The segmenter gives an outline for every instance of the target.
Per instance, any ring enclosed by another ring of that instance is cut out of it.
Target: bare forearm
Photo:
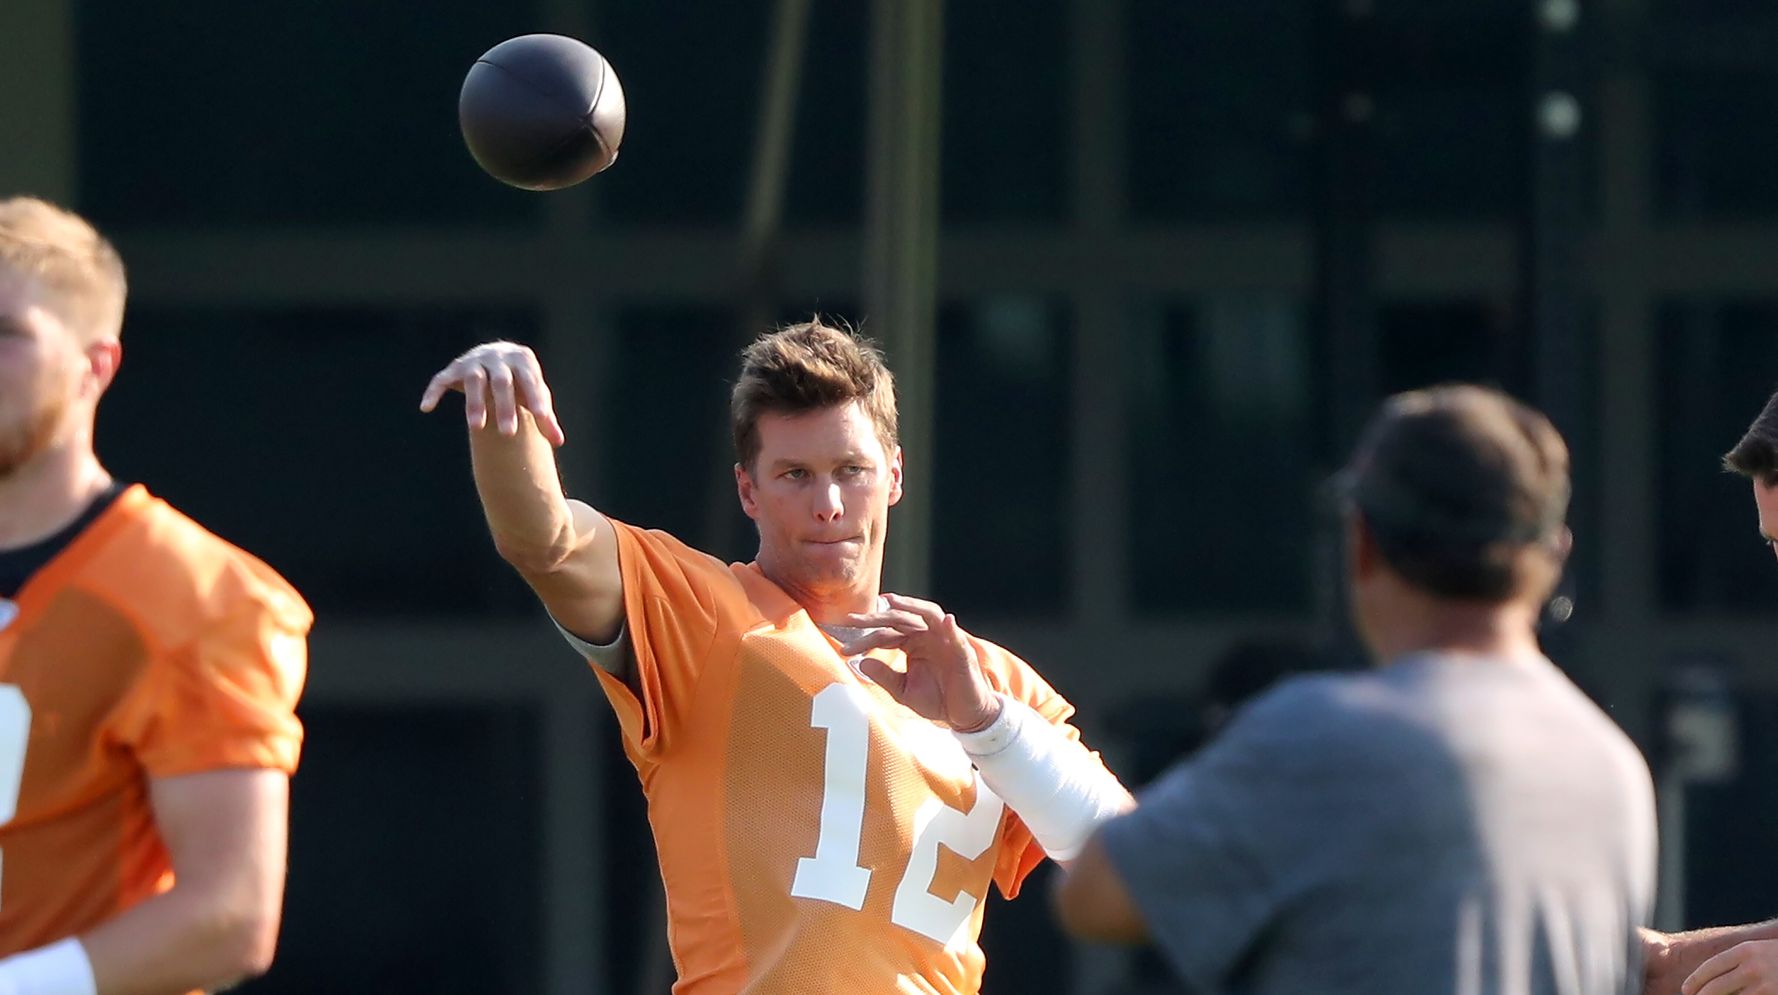
[[[270,965],[275,948],[278,922],[236,910],[213,896],[192,893],[177,888],[138,905],[81,937],[92,967],[98,995],[161,995],[198,989],[220,989],[264,972]]]
[[[473,471],[477,488],[494,541],[504,556],[516,563],[550,566],[566,557],[574,549],[575,533],[571,514],[562,490],[552,447],[538,430],[529,412],[521,412],[519,430],[512,436],[503,435],[491,421],[486,428],[469,430]]]

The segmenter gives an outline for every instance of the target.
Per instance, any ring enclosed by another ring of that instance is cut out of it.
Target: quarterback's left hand
[[[1681,988],[1684,995],[1778,995],[1778,940],[1757,940],[1743,942],[1703,962],[1684,982]]]
[[[999,714],[1001,704],[982,672],[971,644],[955,618],[930,601],[885,593],[888,610],[848,615],[847,624],[869,630],[841,645],[848,655],[864,654],[874,649],[902,649],[906,658],[906,671],[897,671],[882,660],[867,656],[859,662],[861,671],[903,705],[929,719],[961,732],[987,727]]]

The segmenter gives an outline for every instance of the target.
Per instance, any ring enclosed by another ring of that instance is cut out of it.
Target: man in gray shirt
[[[1542,415],[1500,393],[1473,387],[1447,387],[1395,396],[1368,428],[1342,484],[1347,513],[1348,577],[1355,627],[1380,666],[1370,673],[1296,678],[1259,700],[1196,758],[1172,771],[1141,796],[1139,809],[1104,824],[1056,889],[1056,912],[1069,932],[1096,941],[1154,940],[1189,987],[1206,992],[1501,995],[1629,993],[1641,980],[1639,928],[1651,913],[1655,864],[1654,805],[1648,769],[1633,744],[1541,654],[1534,627],[1567,553],[1568,456],[1561,438]]]

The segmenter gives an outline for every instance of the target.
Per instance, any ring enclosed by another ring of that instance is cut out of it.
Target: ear
[[[87,367],[82,376],[82,395],[97,398],[109,388],[121,363],[121,345],[116,339],[91,343],[84,351]]]
[[[745,514],[751,519],[758,519],[758,508],[754,482],[745,467],[737,462],[734,467],[738,498]]]
[[[1367,579],[1376,571],[1381,560],[1374,537],[1362,515],[1353,510],[1346,517],[1346,552],[1349,576],[1354,582]]]
[[[1558,565],[1566,562],[1572,552],[1574,540],[1572,530],[1565,525],[1552,541],[1552,551]]]
[[[888,504],[892,506],[898,503],[903,497],[904,465],[902,448],[898,445],[891,455],[889,460],[890,486]]]

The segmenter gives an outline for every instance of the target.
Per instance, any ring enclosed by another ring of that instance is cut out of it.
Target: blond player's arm
[[[590,506],[564,497],[553,450],[565,442],[542,371],[531,349],[513,343],[493,341],[469,350],[435,376],[423,396],[420,409],[431,412],[445,393],[454,390],[464,393],[475,482],[496,548],[530,585],[553,617],[568,631],[593,643],[610,643],[620,634],[623,618],[623,592],[615,533],[608,519]]]
[[[97,995],[165,995],[169,992],[219,989],[265,972],[272,962],[279,927],[285,876],[288,814],[288,776],[277,770],[230,769],[151,780],[150,799],[157,828],[169,854],[176,881],[171,890],[139,904],[80,937]]]

